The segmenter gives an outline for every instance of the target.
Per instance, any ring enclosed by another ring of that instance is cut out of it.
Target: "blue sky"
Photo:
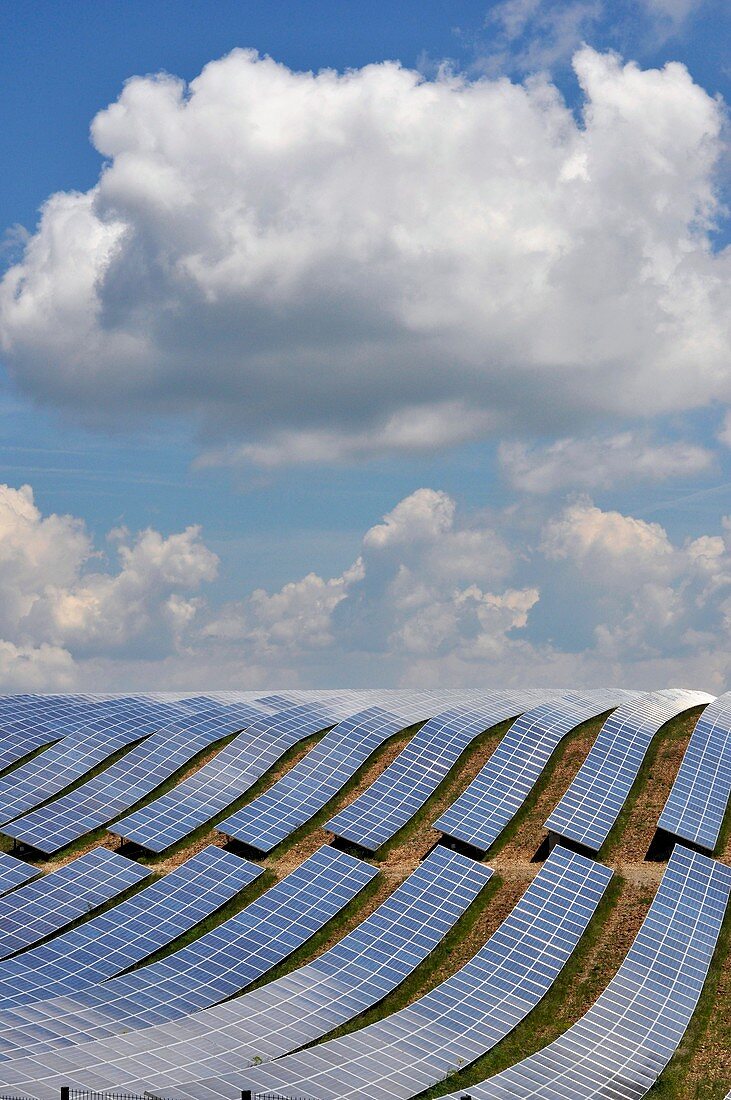
[[[544,681],[637,679],[643,685],[701,668],[705,648],[719,654],[701,687],[717,686],[726,674],[724,514],[731,513],[728,314],[728,154],[724,147],[731,15],[723,0],[658,0],[612,5],[596,0],[509,0],[499,3],[176,3],[6,3],[0,13],[0,158],[6,167],[0,200],[6,299],[0,302],[7,584],[25,593],[0,629],[8,648],[5,684],[161,685],[219,674],[219,685],[270,682],[480,682],[514,669]],[[407,515],[426,526],[418,548],[398,532]],[[307,85],[294,74],[324,69],[354,75]],[[245,54],[200,72],[238,47],[272,58],[272,69]],[[46,557],[52,529],[65,531],[68,553]],[[192,525],[202,528],[180,545],[167,542]],[[631,576],[642,576],[643,597],[633,600]],[[125,600],[124,629],[108,626]],[[88,328],[89,294],[101,311]],[[13,495],[28,483],[35,503]],[[95,270],[78,277],[91,254]]]

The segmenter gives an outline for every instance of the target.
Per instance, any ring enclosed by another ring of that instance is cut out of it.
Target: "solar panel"
[[[2,827],[2,832],[25,844],[49,854],[59,850],[74,840],[109,821],[142,799],[199,752],[229,734],[255,720],[261,714],[256,707],[247,704],[237,707],[217,707],[210,713],[193,714],[151,736],[104,771],[60,798]]]
[[[18,1049],[25,1042],[25,1052],[34,1057],[64,1045],[83,1043],[83,1049],[68,1054],[78,1069],[92,1064],[99,1055],[115,1064],[115,1071],[123,1076],[152,1070],[144,1055],[158,1056],[163,1049],[168,1087],[173,1080],[172,1067],[178,1068],[183,1081],[206,1074],[214,1051],[228,1050],[231,1065],[242,1066],[253,1061],[275,1057],[315,1039],[363,1011],[398,985],[437,945],[489,879],[492,872],[474,861],[439,847],[366,920],[315,961],[255,991],[219,1006],[195,1013],[177,1021],[133,1033],[111,1021],[100,1025],[93,1011],[88,1016],[73,997],[58,1002],[56,1019],[49,1020],[54,1001],[33,1007],[33,1020],[44,1023],[45,1037],[25,1026],[5,1035],[6,1017],[0,1012],[0,1052],[25,1053]],[[121,1038],[102,1043],[89,1040],[116,1034]]]
[[[620,1100],[639,1100],[647,1094],[679,1045],[697,1003],[712,958],[731,889],[731,868],[676,845],[655,899],[625,961],[592,1008],[557,1040],[514,1066],[477,1085],[468,1086],[474,1100],[564,1100],[570,1097],[611,1097]],[[456,1092],[444,1100],[457,1100],[462,1093]]]
[[[109,724],[107,729],[73,732],[32,760],[21,766],[0,781],[0,825],[8,822],[58,793],[121,749],[151,734],[163,724],[160,707],[142,709],[131,714],[127,711]],[[165,708],[169,719],[173,708]]]
[[[0,966],[3,994],[0,1010],[0,1058],[15,1057],[26,1044],[35,1054],[59,1041],[60,1022],[65,1014],[70,1020],[79,1006],[73,1001],[73,993],[126,970],[175,940],[220,908],[258,877],[262,869],[232,854],[211,846],[124,902],[71,931]]]
[[[125,701],[106,701],[97,703],[72,697],[66,706],[55,699],[39,702],[37,706],[9,707],[0,718],[0,772],[16,763],[34,751],[84,727],[108,720],[108,715],[113,714],[125,705],[131,703],[128,696]]]
[[[716,848],[731,793],[731,693],[725,693],[706,707],[698,720],[671,791],[658,823],[659,828],[672,835],[711,852]]]
[[[565,794],[545,823],[545,827],[560,838],[569,839],[593,851],[599,851],[621,811],[653,738],[662,725],[685,710],[710,703],[714,698],[706,693],[679,689],[669,689],[645,694],[624,704],[606,720],[595,743]]]
[[[378,872],[368,864],[324,847],[250,905],[189,945],[158,961],[135,971],[76,993],[79,1025],[105,1027],[119,1035],[179,1017],[215,1003],[241,990],[298,948],[359,893]],[[55,1055],[66,1063],[75,1056],[72,1048]],[[49,1036],[44,1024],[38,1024],[39,1036],[43,1040]],[[48,1053],[42,1061],[50,1066],[55,1054]],[[66,1017],[66,1028],[74,1027],[74,1016]],[[25,1010],[19,1009],[19,1019],[26,1018]],[[64,997],[64,1007],[68,1012],[69,1000]]]
[[[396,834],[427,801],[471,742],[489,727],[516,715],[556,693],[538,691],[528,691],[520,693],[492,692],[481,705],[465,704],[429,719],[397,757],[358,798],[344,808],[327,823],[326,828],[340,838],[353,842],[370,851],[375,851]]]
[[[285,752],[307,736],[322,730],[362,708],[362,695],[348,692],[344,700],[326,697],[320,702],[299,703],[271,716],[264,717],[252,724],[195,774],[164,795],[117,823],[114,829],[115,834],[155,852],[161,852],[227,808],[265,774]]]
[[[426,717],[424,699],[414,702],[406,718],[377,707],[371,707],[346,719],[331,730],[305,757],[267,791],[217,826],[220,832],[245,843],[261,852],[268,852],[311,818],[347,783],[375,750],[404,727]]]
[[[585,857],[557,848],[498,930],[464,967],[411,1005],[356,1032],[237,1074],[235,1086],[220,1078],[176,1088],[177,1095],[204,1098],[237,1095],[236,1089],[247,1087],[262,1091],[305,1093],[319,1100],[340,1100],[345,1097],[384,1100],[411,1097],[487,1052],[525,1017],[547,991],[572,952],[596,908],[613,872]]]
[[[481,771],[465,790],[435,823],[434,828],[485,853],[522,805],[561,739],[578,725],[627,699],[629,693],[617,690],[599,690],[583,692],[567,692],[558,700],[544,703],[521,715],[513,724]]]
[[[138,864],[120,855],[98,847],[36,881],[20,887],[11,894],[0,900],[0,959],[4,959],[55,932],[141,881],[150,872]]]
[[[0,852],[0,895],[4,894],[25,882],[36,877],[40,874],[40,870],[27,864],[23,861],[3,852]]]

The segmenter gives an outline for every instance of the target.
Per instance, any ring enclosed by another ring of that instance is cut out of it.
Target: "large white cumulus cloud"
[[[249,461],[266,465],[428,449],[502,430],[563,430],[573,414],[642,416],[731,399],[729,363],[729,253],[713,254],[707,237],[718,208],[713,186],[723,112],[678,63],[647,71],[584,47],[573,60],[585,99],[583,120],[577,121],[552,85],[541,79],[471,81],[445,71],[433,81],[388,62],[345,73],[299,73],[245,50],[209,64],[188,87],[168,76],[131,79],[117,102],[95,117],[91,136],[106,163],[96,188],[51,196],[21,261],[6,274],[0,290],[0,336],[8,369],[30,394],[98,420],[167,411],[198,418],[210,461]]]

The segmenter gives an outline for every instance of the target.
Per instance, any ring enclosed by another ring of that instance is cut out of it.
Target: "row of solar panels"
[[[39,1097],[54,1096],[61,1084],[95,1089],[116,1088],[193,1098],[238,1097],[242,1088],[311,1096],[316,1100],[410,1098],[484,1055],[526,1017],[555,981],[594,914],[613,872],[608,867],[558,846],[508,916],[470,962],[408,1006],[353,1033],[302,1049],[360,1014],[396,988],[441,941],[491,877],[490,868],[439,846],[393,894],[344,938],[312,962],[244,996],[229,1000],[300,947],[372,879],[376,869],[361,860],[325,847],[255,901],[188,946],[130,973],[128,967],[175,937],[171,924],[178,904],[178,932],[192,923],[191,904],[210,908],[253,879],[260,869],[229,853],[209,849],[131,899],[70,931],[0,964],[0,1088]],[[474,1097],[559,1099],[602,1096],[631,1100],[644,1096],[676,1050],[700,996],[731,893],[731,869],[706,856],[677,845],[643,924],[622,966],[589,1012],[547,1048],[469,1090]]]
[[[195,705],[147,700],[106,700],[82,705],[95,713],[59,743],[0,780],[0,820],[3,832],[22,843],[50,854],[132,808],[205,748],[240,730],[236,737],[190,777],[114,824],[114,834],[159,853],[222,813],[249,790],[284,753],[306,737],[332,726],[331,732],[272,788],[220,824],[220,831],[266,853],[325,806],[377,748],[406,725],[425,723],[391,765],[355,800],[326,824],[336,836],[374,852],[410,820],[449,772],[467,746],[488,727],[509,718],[517,718],[480,773],[434,825],[447,836],[486,852],[524,801],[561,739],[579,724],[614,707],[581,769],[545,825],[557,837],[598,852],[617,818],[656,731],[673,716],[695,707],[704,707],[658,825],[663,831],[711,852],[716,845],[731,792],[731,693],[714,700],[702,692],[675,689],[645,694],[618,691],[450,693],[353,692],[302,701],[279,697],[223,703],[196,697]],[[117,762],[58,799],[46,801],[116,750],[126,738],[141,741]],[[0,705],[0,744],[5,716]],[[35,719],[47,723],[47,711]]]
[[[249,984],[253,978],[264,972],[307,939],[314,928],[318,927],[335,911],[372,877],[374,869],[342,854],[323,849],[317,856],[323,863],[309,862],[299,869],[303,876],[296,883],[293,877],[278,886],[283,887],[278,896],[272,889],[261,901],[260,912],[255,909],[256,903],[243,912],[249,916],[238,927],[223,925],[212,940],[204,937],[191,947],[198,949],[187,955],[177,951],[166,969],[160,964],[154,964],[130,975],[123,975],[113,981],[104,981],[103,987],[97,987],[99,981],[116,973],[134,963],[134,956],[125,955],[124,949],[116,954],[118,967],[114,970],[115,951],[108,952],[109,940],[114,941],[115,924],[99,925],[94,939],[94,922],[114,921],[114,917],[125,906],[140,904],[140,898],[155,887],[151,887],[99,917],[89,920],[79,928],[6,961],[3,965],[1,988],[5,987],[9,992],[5,1007],[11,1015],[0,1020],[3,1024],[3,1035],[8,1034],[8,1051],[0,1056],[13,1060],[8,1072],[23,1072],[23,1062],[29,1051],[33,1049],[33,1059],[38,1058],[39,1050],[50,1051],[57,1047],[76,1043],[85,1056],[92,1055],[96,1044],[91,1040],[104,1035],[127,1035],[140,1031],[140,1038],[146,1037],[153,1043],[149,1049],[153,1069],[159,1063],[161,1037],[155,1038],[152,1030],[162,1020],[180,1020],[180,1024],[165,1024],[166,1027],[183,1027],[194,1022],[199,1023],[206,1012],[224,1012],[232,1006],[225,1005],[220,1009],[206,1009],[202,1014],[197,1011],[202,1006],[214,1005],[223,998]],[[594,910],[591,901],[593,879],[587,879],[578,889],[577,895],[557,893],[533,902],[533,907],[529,911],[530,920],[535,924],[534,933],[544,939],[551,934],[556,921],[570,917],[575,921],[584,919],[576,916],[588,909],[586,921]],[[496,971],[495,984],[504,993],[504,981],[514,979],[513,968],[517,959],[521,960],[528,969],[522,974],[515,995],[519,1001],[524,999],[527,990],[535,987],[535,982],[545,981],[547,973],[550,985],[551,971],[543,956],[536,954],[537,946],[532,940],[527,949],[519,941],[513,938],[507,976],[501,971]],[[320,1028],[311,1038],[318,1038],[333,1029],[333,1004],[343,1001],[344,1019],[349,1019],[361,1011],[356,1005],[363,1002],[349,1000],[343,979],[342,958],[339,965],[329,972],[326,965],[324,972],[331,985],[323,987],[324,999],[321,1003]],[[575,708],[571,713],[573,724],[567,724],[567,717],[549,705],[542,711],[543,727],[552,734],[570,728],[587,713],[598,713],[592,706],[601,710],[606,709],[606,699],[596,695],[591,701],[585,696],[571,696],[570,700],[564,695],[565,705]],[[700,905],[708,905],[714,899],[725,908],[728,891],[728,879],[720,879],[721,883],[705,883],[703,898],[686,892],[678,903],[685,913],[697,913]],[[609,871],[569,853],[558,848],[536,880],[535,886],[549,882],[549,872],[554,873],[561,860],[567,860],[574,871],[582,864],[595,869],[591,875],[608,875]],[[293,1037],[303,1021],[303,1009],[311,1003],[312,987],[306,983],[304,996],[297,998],[297,990],[287,992],[279,1009],[287,1013],[292,1006],[292,1013],[289,1017]],[[446,1026],[442,1016],[431,1014],[428,1005],[424,1009],[427,1017],[426,1028],[427,1053],[437,1061],[444,1056],[440,1045],[444,1038],[441,1030]],[[389,973],[393,960],[392,943],[385,939],[379,946],[381,960],[385,968],[385,993],[401,980],[397,971]],[[631,736],[647,736],[648,728],[654,730],[660,723],[665,710],[653,711],[649,705],[650,697],[639,697],[645,701],[645,729],[635,714],[633,727],[642,731]],[[213,1074],[214,1085],[201,1075],[200,1057],[195,1064],[195,1089],[187,1095],[211,1096],[211,1088],[218,1089],[222,1086],[216,1076],[218,1065]],[[202,1034],[205,1040],[201,1047],[190,1047],[190,1032],[183,1041],[188,1049],[186,1053],[198,1058],[204,1049],[207,1058],[216,1057],[216,1045],[210,1043],[210,1033],[204,1028]],[[345,889],[343,898],[339,898],[338,889],[332,889],[327,877],[337,863],[340,877],[352,876],[351,892]],[[670,698],[665,702],[666,708],[676,706],[674,713],[708,700],[697,700],[694,695],[689,701],[689,693],[683,693],[673,702]],[[126,923],[128,948],[130,931],[146,931],[148,947],[153,941],[148,937],[153,933],[150,923],[130,917]],[[445,860],[461,861],[462,865],[476,869],[483,883],[490,871],[452,853],[434,853]],[[450,1002],[451,1010],[456,1006],[471,1019],[475,1018],[475,1005],[459,999],[463,991],[461,983],[457,982],[458,997]],[[346,949],[345,962],[352,962],[355,968],[351,976],[373,973],[373,955],[368,961],[368,965],[362,966],[357,954],[349,956]],[[253,950],[247,958],[237,960],[233,967],[230,961],[233,947],[243,941],[253,943]],[[711,923],[709,932],[704,924],[692,934],[696,937],[706,937],[706,948],[712,950],[718,928]],[[119,861],[119,873],[125,865],[137,866],[112,853],[93,857],[100,861],[100,869],[113,878],[105,864],[105,860]],[[349,1093],[339,1091],[336,1095],[380,1095],[372,1091],[378,1084],[369,1082],[365,1093],[357,1091],[360,1071],[360,1062],[356,1067],[345,1072],[352,1072],[356,1078],[356,1090]],[[509,998],[489,1007],[503,1020],[516,1007]],[[693,960],[692,951],[684,950],[667,965],[675,971],[678,965],[684,966]],[[226,853],[218,853],[216,858],[227,858],[238,868],[250,867],[251,881],[260,870]],[[655,904],[661,905],[662,927],[667,924],[670,895],[662,899],[662,887]],[[509,777],[512,769],[517,771],[524,757],[519,754],[512,757],[512,764],[505,767],[504,774]],[[644,1073],[642,1080],[655,1080],[647,1070],[647,1056],[644,1050],[638,1058]],[[571,1091],[561,1092],[562,1085],[552,1091],[530,1093],[543,1096],[571,1095]],[[634,1084],[635,1091],[617,1092],[617,1096],[633,1097],[643,1095],[646,1090],[636,1091],[639,1086]],[[617,729],[633,728],[631,714],[617,724]],[[389,1079],[386,1095],[413,1095],[413,1092],[393,1092],[394,1084]],[[663,888],[668,875],[683,853],[678,849],[663,881]],[[296,1087],[301,1093],[300,1080],[296,1075],[299,1070],[295,1066],[295,1078],[292,1083],[286,1082],[286,1088]],[[373,728],[379,728],[383,715],[375,706]],[[274,1032],[271,1018],[268,1024],[263,1016],[263,1025],[267,1036]],[[507,1092],[491,1092],[484,1095],[525,1095],[529,1093]],[[283,1048],[277,1053],[282,1054],[301,1046],[302,1042],[295,1042],[293,1046]],[[343,1064],[340,1051],[335,1049],[338,1073]],[[588,1064],[594,1068],[597,1052],[592,1048]],[[32,1072],[38,1074],[48,1067],[42,1058],[40,1069],[37,1064]],[[84,1072],[83,1082],[89,1084],[87,1065],[85,1061],[81,1068]],[[240,1087],[240,1068],[238,1064],[232,1074]],[[12,896],[17,904],[22,897],[23,890],[19,890]],[[415,940],[422,926],[418,921],[414,921]],[[128,1041],[125,1037],[122,1048],[126,1057],[129,1053]],[[190,974],[190,981],[180,982],[180,973]],[[50,1020],[59,1020],[58,1029],[49,1027]],[[531,1075],[539,1071],[528,1066],[529,1080],[534,1081]],[[314,924],[307,925],[307,916],[315,914]],[[199,710],[206,705],[202,699],[194,704]],[[548,926],[535,923],[539,917],[549,922]],[[659,921],[652,932],[656,938],[661,926]],[[433,1037],[436,1032],[439,1040],[435,1054]],[[258,1053],[251,1057],[254,1063],[264,1058]],[[458,1064],[464,1064],[466,1060],[464,1055],[458,1054]],[[560,1063],[566,1056],[559,1049],[557,1056]],[[101,1064],[107,1065],[108,1045]],[[60,1071],[64,1063],[54,1062],[55,1069]],[[497,1078],[485,1085],[498,1087]],[[620,1046],[626,1047],[625,1037],[620,1035]],[[510,932],[510,926],[504,925],[499,932]],[[288,1060],[275,1063],[278,1071]],[[686,853],[689,858],[702,860],[705,858]],[[711,861],[704,860],[706,866],[719,867]],[[337,907],[328,911],[328,899]],[[612,1088],[618,1087],[616,1075],[612,1080]],[[257,992],[263,996],[273,986]],[[641,1000],[641,1013],[645,1013],[645,1001]],[[137,868],[137,875],[144,876],[144,869]],[[136,1065],[139,1054],[135,1053],[131,1056]],[[709,705],[704,713],[705,719],[712,709]],[[585,1087],[585,1081],[575,1086],[579,1090]],[[516,910],[513,916],[521,920],[520,912]],[[698,730],[696,729],[688,753],[691,749]],[[91,949],[84,938],[91,937]],[[74,957],[68,966],[68,952]],[[151,952],[142,950],[141,959]],[[434,892],[434,882],[430,887],[430,897]],[[530,889],[523,900],[529,902]],[[80,869],[73,871],[81,880]],[[657,693],[662,696],[672,696],[673,693]],[[174,937],[168,930],[168,943]],[[13,1082],[22,1082],[22,1078],[14,1077]],[[167,883],[174,875],[170,875],[162,882]],[[402,715],[400,729],[407,717]],[[719,726],[718,716],[711,719]],[[328,952],[318,963],[328,959]],[[608,1064],[614,1073],[613,1064],[610,1059]],[[464,974],[460,971],[459,980],[464,980]],[[307,1082],[307,1091],[311,1092],[311,1084]],[[528,919],[522,918],[521,929]],[[484,1042],[479,1035],[473,1040]],[[367,869],[360,874],[354,869]],[[216,1095],[229,1095],[224,1090]],[[315,1096],[331,1094],[315,1092]],[[340,946],[347,946],[348,937]],[[340,1082],[337,1086],[341,1091],[344,1086]],[[133,934],[131,943],[138,942]],[[519,1019],[521,1008],[519,1004],[517,1008]],[[512,1089],[514,1084],[510,1083],[505,1087]],[[624,754],[631,758],[631,750]],[[639,767],[631,760],[631,767]],[[42,890],[35,900],[44,895]],[[267,1057],[278,1057],[276,1052]],[[431,700],[430,706],[435,706],[435,700]],[[132,962],[123,961],[131,956]],[[45,883],[54,876],[48,875]],[[73,1003],[68,1002],[73,993]],[[379,1043],[384,1038],[376,1036]],[[576,1095],[586,1095],[577,1090]],[[322,1027],[329,1020],[331,1025]],[[303,1041],[310,1041],[306,1034]],[[389,976],[393,985],[388,985]],[[686,884],[691,880],[688,874]],[[157,929],[156,920],[152,926]],[[565,931],[559,934],[565,938]],[[115,1083],[121,1080],[115,1076]],[[227,1041],[226,1050],[231,1046]],[[398,1075],[402,1070],[393,1071]],[[42,886],[43,882],[32,886]],[[675,1005],[670,1006],[675,1013]],[[365,921],[361,928],[367,927]],[[295,1002],[289,1006],[290,999]],[[67,874],[73,873],[67,868]],[[0,864],[0,875],[3,869]],[[379,909],[374,917],[380,914]],[[19,861],[11,861],[11,865]]]

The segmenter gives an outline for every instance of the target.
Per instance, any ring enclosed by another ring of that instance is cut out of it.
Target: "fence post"
[[[66,1086],[62,1086],[60,1091],[61,1093],[61,1100],[69,1100],[70,1096],[70,1087]]]

